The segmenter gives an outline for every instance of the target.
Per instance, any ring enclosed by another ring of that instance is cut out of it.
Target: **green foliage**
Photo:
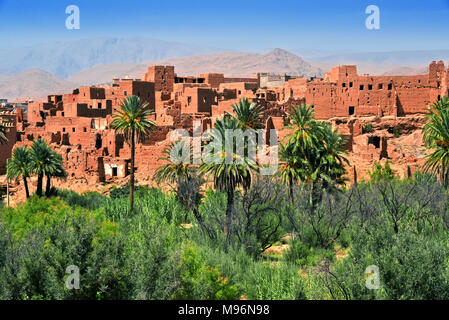
[[[33,195],[25,204],[21,204],[16,208],[9,207],[2,209],[0,220],[7,224],[13,236],[18,239],[22,239],[36,230],[43,230],[50,229],[61,222],[69,222],[73,219],[81,219],[86,223],[92,221],[101,225],[100,231],[107,233],[114,233],[114,223],[108,221],[105,215],[100,211],[87,211],[80,207],[73,208],[57,198],[42,199]]]
[[[392,180],[396,178],[396,173],[390,166],[390,161],[387,160],[384,165],[383,167],[379,162],[375,161],[374,166],[371,172],[369,173],[371,181],[378,182],[384,180]]]
[[[235,115],[228,113],[228,114],[235,119],[241,129],[245,130],[248,129],[260,129],[264,127],[262,120],[264,110],[262,106],[256,103],[252,103],[250,104],[248,98],[244,98],[239,101],[238,105],[237,103],[232,105]]]
[[[228,233],[224,233],[223,229],[226,224],[226,194],[223,192],[208,190],[203,202],[199,208],[199,213],[202,217],[205,228],[199,229],[198,232],[200,233],[198,241],[225,250],[232,248],[244,248],[248,254],[255,256],[259,256],[267,249],[280,240],[284,233],[282,226],[282,216],[279,208],[283,206],[287,200],[282,194],[284,190],[283,186],[272,182],[268,179],[259,178],[255,181],[253,185],[247,192],[243,194],[236,192],[234,196],[235,200],[235,208],[232,212]],[[200,236],[207,237],[204,239]]]
[[[194,172],[194,168],[190,165],[193,161],[193,148],[190,144],[186,144],[184,140],[181,140],[171,144],[163,150],[164,157],[160,158],[159,161],[165,161],[167,164],[158,167],[153,177],[158,184],[165,182],[172,184],[176,183],[178,184],[191,178]]]
[[[138,217],[143,216],[151,217],[170,222],[183,223],[185,215],[187,214],[183,207],[173,193],[165,193],[158,189],[145,187],[137,188],[137,193],[135,213]],[[129,209],[129,203],[126,198],[126,194],[116,198],[111,196],[102,207],[107,216],[116,221],[132,217],[133,216]],[[125,187],[122,192],[130,191]],[[115,195],[118,196],[122,191],[120,191]]]
[[[199,254],[197,249],[193,245],[189,244],[183,248],[181,260],[179,262],[180,282],[179,287],[174,294],[172,298],[179,299],[185,299],[228,300],[238,298],[238,290],[236,286],[229,283],[229,279],[222,276],[221,272],[215,267],[208,266]]]
[[[314,251],[313,248],[310,248],[302,243],[301,241],[295,240],[290,243],[290,247],[285,254],[285,259],[298,265],[302,267],[305,266],[314,266],[319,262],[319,258]]]
[[[211,141],[205,147],[209,152],[200,167],[199,172],[206,175],[211,175],[214,180],[214,185],[217,189],[231,193],[239,186],[248,189],[251,184],[252,173],[258,169],[253,160],[247,157],[243,157],[242,161],[236,161],[239,156],[234,152],[236,149],[236,135],[231,142],[227,141],[226,130],[240,130],[238,122],[232,118],[225,118],[217,121],[214,127],[211,131]],[[232,153],[226,150],[226,143],[230,143],[234,146]],[[228,164],[227,157],[232,160]]]
[[[301,105],[292,108],[288,115],[291,123],[288,128],[295,131],[286,136],[286,143],[281,146],[279,154],[280,164],[279,174],[285,184],[292,185],[298,182],[312,184],[320,183],[328,185],[336,185],[343,184],[345,180],[343,176],[345,172],[344,164],[348,162],[344,155],[346,154],[344,150],[345,141],[341,135],[328,124],[315,120],[314,115],[314,111],[310,105]],[[290,190],[290,196],[293,197],[292,190]]]
[[[33,197],[25,204],[20,206],[16,209],[8,208],[2,210],[0,224],[0,252],[0,298],[5,299],[95,299],[98,292],[101,292],[104,298],[117,298],[123,295],[125,283],[121,281],[122,260],[115,258],[120,249],[117,225],[108,219],[100,212],[88,212],[78,207],[73,209],[58,199],[47,200]],[[68,290],[65,285],[66,268],[71,265],[79,266],[81,276],[80,281],[82,285],[80,290]]]
[[[10,179],[26,178],[30,176],[32,169],[30,165],[30,155],[26,147],[18,147],[13,151],[12,158],[8,161],[7,166],[7,177]]]
[[[428,148],[433,150],[433,152],[427,156],[427,159],[424,167],[425,171],[437,174],[446,187],[449,183],[449,97],[443,97],[429,108],[426,116],[427,118],[427,122],[423,129],[423,139],[425,144]]]
[[[342,190],[306,185],[294,185],[293,201],[289,200],[287,187],[275,179],[257,178],[247,191],[235,190],[230,227],[225,233],[228,195],[226,191],[208,190],[198,198],[200,191],[195,190],[193,200],[183,203],[177,193],[145,188],[136,193],[136,209],[130,212],[126,194],[112,198],[92,192],[82,195],[66,190],[58,191],[58,197],[46,199],[34,196],[25,203],[14,208],[0,209],[0,299],[286,299],[449,299],[449,205],[447,191],[434,175],[416,172],[413,179],[377,179]],[[367,266],[379,266],[381,288],[369,291],[365,286]],[[78,266],[80,271],[80,289],[68,290],[64,284],[69,274],[65,270],[71,265]],[[265,250],[271,246],[277,246],[286,232],[292,235],[287,249],[279,246],[273,254]]]
[[[372,124],[370,123],[365,123],[362,128],[362,132],[363,134],[368,133],[370,133],[374,132],[374,128]]]
[[[218,249],[214,249],[209,246],[202,246],[201,250],[207,258],[208,263],[213,266],[217,266],[230,281],[237,284],[240,291],[241,297],[251,300],[261,299],[266,300],[288,300],[305,299],[306,293],[304,280],[299,276],[297,266],[289,263],[281,262],[272,262],[254,258],[246,253],[244,249],[238,248],[232,249],[226,252]]]
[[[256,147],[255,142],[255,137],[245,142],[243,147],[244,153],[243,155],[235,153],[237,149],[238,130],[242,132],[239,122],[233,118],[226,118],[216,121],[214,128],[211,131],[211,138],[208,144],[204,145],[206,156],[199,168],[199,174],[212,177],[214,182],[214,187],[221,191],[226,191],[227,195],[226,214],[226,221],[224,225],[224,230],[229,239],[234,207],[234,196],[236,188],[240,186],[245,190],[249,189],[251,185],[253,175],[258,171],[258,167],[255,161],[248,156],[248,150]],[[230,137],[226,132],[231,129],[234,134]],[[232,145],[232,153],[227,146],[228,144]],[[231,137],[232,141],[228,141]]]
[[[46,195],[50,196],[51,191],[50,186],[50,181],[51,177],[66,178],[67,174],[63,166],[62,160],[62,156],[50,148],[46,141],[39,137],[33,144],[28,152],[29,152],[29,157],[31,172],[38,175],[38,180],[37,184],[36,193],[38,196],[42,196],[42,192],[43,178],[47,177]]]
[[[135,189],[134,181],[135,159],[135,139],[144,140],[147,135],[151,132],[156,124],[151,118],[155,114],[149,107],[148,103],[140,100],[140,97],[133,95],[126,98],[122,103],[119,110],[112,115],[113,120],[110,125],[110,127],[119,133],[123,134],[125,138],[131,147],[130,191],[129,195],[130,209],[132,212],[134,209],[134,187]]]
[[[56,195],[66,202],[72,207],[79,206],[86,209],[94,210],[103,207],[106,203],[108,199],[107,197],[102,195],[97,192],[88,192],[84,194],[80,194],[75,192],[71,190],[57,190]]]
[[[449,299],[449,250],[447,237],[436,236],[430,237],[421,234],[407,233],[395,234],[386,227],[376,228],[376,233],[369,235],[365,233],[354,234],[349,257],[340,264],[335,272],[337,278],[348,298],[353,299],[391,299],[395,300],[426,299]],[[368,290],[365,285],[366,280],[365,269],[372,265],[378,266],[380,274],[380,288],[376,290]]]
[[[398,128],[394,128],[393,130],[393,134],[395,138],[397,138],[401,136],[401,130]]]
[[[155,122],[150,119],[154,113],[148,107],[148,103],[142,101],[138,96],[132,95],[125,99],[120,106],[120,110],[113,114],[113,120],[110,126],[115,130],[124,134],[127,139],[132,139],[135,134],[138,138],[142,138],[150,132],[155,125]]]
[[[110,198],[113,199],[117,199],[127,197],[129,197],[130,192],[130,188],[128,183],[126,186],[112,189],[110,193]],[[134,192],[135,190],[136,196],[137,196],[145,194],[149,192],[150,188],[146,186],[136,186]]]

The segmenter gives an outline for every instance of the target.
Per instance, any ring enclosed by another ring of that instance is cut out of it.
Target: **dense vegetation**
[[[449,299],[449,218],[446,158],[430,155],[429,173],[416,172],[411,178],[399,179],[388,163],[375,165],[368,180],[350,186],[344,183],[344,140],[327,125],[313,119],[313,112],[309,106],[299,106],[290,112],[290,126],[294,131],[281,146],[281,163],[277,176],[259,176],[257,163],[243,162],[237,165],[220,161],[195,167],[183,164],[162,166],[154,177],[161,182],[168,181],[174,190],[166,192],[146,187],[114,189],[108,197],[94,192],[81,195],[73,191],[57,190],[46,198],[40,197],[37,192],[25,203],[13,208],[3,208],[0,212],[0,299]],[[248,124],[257,124],[259,109],[245,101],[234,107],[237,116],[219,120],[209,143],[215,144],[223,130],[230,128],[248,129]],[[68,266],[78,266],[80,273],[80,289],[67,289],[66,282],[70,274],[66,272]],[[379,272],[378,286],[372,287],[373,265]],[[437,143],[436,152],[444,155],[447,140]],[[432,131],[427,137],[427,143],[431,144],[436,133]],[[215,156],[224,157],[222,150],[217,147]],[[27,174],[19,170],[16,176],[26,178]],[[133,193],[134,203],[127,199]],[[175,143],[170,148],[180,147]]]
[[[275,181],[258,178],[246,194],[236,190],[233,220],[226,236],[223,228],[226,223],[226,191],[208,191],[197,209],[203,220],[201,227],[192,210],[187,210],[176,194],[155,189],[142,189],[137,192],[134,213],[130,211],[126,192],[114,199],[94,193],[80,195],[72,191],[59,191],[58,196],[48,199],[34,196],[18,207],[2,209],[0,216],[0,299],[236,299],[240,298],[259,299],[446,299],[449,292],[449,219],[447,192],[433,176],[418,174],[412,180],[379,179],[375,182],[363,183],[345,191],[320,189],[313,203],[309,201],[311,191],[298,185],[294,187],[294,203],[290,201],[289,188]],[[381,287],[375,291],[365,287],[365,269],[371,265],[379,266]],[[69,265],[78,265],[80,272],[80,289],[68,290],[65,285]],[[284,251],[266,252],[269,248],[284,243],[291,245]]]

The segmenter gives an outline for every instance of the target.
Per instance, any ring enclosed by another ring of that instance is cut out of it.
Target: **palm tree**
[[[239,104],[234,104],[232,105],[235,115],[235,116],[227,112],[232,117],[236,120],[240,128],[244,130],[249,129],[258,129],[263,128],[263,124],[261,118],[263,115],[263,107],[255,102],[250,104],[248,98],[242,98],[239,102]]]
[[[58,164],[58,160],[55,153],[43,139],[39,138],[31,145],[30,154],[30,163],[32,172],[38,175],[38,181],[37,186],[36,193],[40,198],[42,195],[43,176],[52,175],[57,170]]]
[[[282,183],[283,183],[289,187],[289,193],[291,201],[293,201],[293,187],[294,183],[300,180],[300,167],[296,155],[292,152],[292,148],[289,148],[282,144],[280,144],[279,157],[279,174],[281,178]]]
[[[198,206],[201,200],[200,188],[204,181],[202,176],[198,176],[196,168],[192,166],[194,156],[192,144],[186,145],[185,141],[181,140],[171,144],[164,149],[163,153],[165,156],[158,159],[167,163],[157,168],[153,178],[158,183],[167,182],[170,184],[176,184],[176,193],[178,198],[186,209],[186,211],[192,210],[199,224],[208,232],[211,232],[206,227],[202,218],[198,210]],[[187,216],[183,219],[187,222]]]
[[[54,151],[52,151],[53,153],[52,162],[53,160],[55,165],[54,167],[54,171],[50,172],[47,173],[46,178],[46,196],[49,197],[51,192],[51,178],[53,177],[61,179],[66,179],[67,177],[67,171],[66,173],[64,166],[63,168],[63,163],[62,156]]]
[[[294,105],[288,113],[288,117],[290,120],[290,122],[286,129],[294,130],[294,132],[289,134],[285,137],[292,146],[295,152],[303,152],[309,147],[313,147],[321,137],[321,131],[322,123],[316,121],[314,117],[315,112],[312,105],[302,104],[296,107]],[[302,150],[298,150],[299,147]]]
[[[426,117],[427,117],[427,121],[423,129],[423,139],[425,144],[428,148],[433,149],[433,152],[427,156],[426,162],[423,169],[428,172],[432,172],[438,175],[440,179],[446,187],[449,185],[449,98],[444,97],[432,105],[428,110]]]
[[[134,178],[135,156],[135,138],[140,139],[145,137],[153,128],[157,124],[149,118],[155,114],[148,107],[148,102],[142,102],[138,96],[132,95],[124,100],[116,114],[113,114],[113,120],[110,126],[118,132],[123,133],[126,139],[131,146],[131,163],[130,186],[130,210],[133,211],[134,207]]]
[[[191,166],[192,161],[192,146],[186,147],[185,141],[181,140],[171,144],[164,149],[163,153],[165,156],[157,160],[166,162],[167,163],[157,168],[153,178],[157,183],[166,182],[173,184],[174,183],[179,183],[180,180],[188,180],[191,176],[194,170]],[[186,154],[185,152],[188,147],[188,153]]]
[[[22,177],[25,189],[26,194],[26,198],[30,197],[28,185],[28,181],[27,180],[30,175],[31,170],[30,161],[30,156],[29,152],[26,147],[17,147],[13,152],[12,158],[7,162],[7,179],[14,179],[18,180],[21,176]]]
[[[257,166],[254,161],[243,155],[239,155],[235,153],[236,140],[233,136],[233,141],[229,142],[233,147],[232,153],[228,154],[230,150],[226,150],[227,139],[226,130],[235,130],[240,129],[239,123],[233,118],[225,118],[221,120],[217,120],[215,125],[211,132],[211,140],[205,147],[207,151],[199,170],[200,174],[213,175],[214,187],[219,190],[227,192],[227,197],[226,218],[224,230],[229,240],[229,234],[232,217],[232,213],[234,205],[234,194],[237,187],[241,186],[246,190],[250,187],[252,173],[257,170]]]
[[[344,146],[345,142],[340,134],[331,128],[331,126],[323,122],[316,121],[313,116],[314,112],[309,105],[302,105],[295,107],[289,112],[290,124],[287,128],[295,130],[285,137],[287,141],[285,145],[281,145],[280,154],[280,165],[279,174],[281,178],[290,188],[290,195],[293,201],[293,192],[292,185],[296,182],[307,183],[313,191],[317,183],[321,183],[325,186],[337,184],[343,184],[345,180],[343,176],[345,173],[344,163],[349,163],[345,157]]]
[[[348,159],[344,156],[348,153],[343,149],[347,141],[340,134],[329,125],[324,125],[322,128],[322,134],[323,142],[320,149],[320,173],[319,178],[327,185],[333,184],[342,185],[347,179],[343,177],[346,172],[345,164],[349,164]]]

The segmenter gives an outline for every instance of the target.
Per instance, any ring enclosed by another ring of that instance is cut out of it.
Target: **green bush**
[[[228,277],[232,283],[236,283],[240,291],[241,297],[251,300],[259,299],[274,300],[301,300],[306,298],[306,293],[304,279],[298,274],[299,270],[297,266],[286,262],[272,262],[251,256],[242,248],[238,249],[230,249],[226,252],[206,246],[201,246],[201,251],[207,259],[207,263],[212,266],[218,267],[222,272],[224,276]]]
[[[316,265],[319,261],[319,257],[318,257],[316,252],[314,252],[313,248],[310,248],[302,243],[302,242],[298,240],[294,240],[290,242],[290,247],[284,255],[285,260],[289,261],[298,265],[302,267],[305,266],[312,266]]]
[[[100,212],[90,212],[78,207],[73,209],[58,199],[54,198],[49,200],[33,197],[25,204],[15,209],[9,208],[3,209],[0,215],[0,223],[3,229],[0,235],[1,250],[3,254],[0,258],[0,298],[5,299],[96,299],[99,294],[105,299],[122,297],[127,284],[123,272],[123,261],[116,258],[121,249],[120,238],[116,224],[106,219],[105,215]],[[71,265],[76,265],[80,271],[80,290],[70,290],[66,288],[65,281],[68,276],[66,268]]]
[[[371,133],[374,132],[374,128],[372,124],[371,123],[367,123],[365,124],[364,124],[362,128],[362,132],[363,134],[367,133]]]
[[[237,248],[242,247],[246,249],[249,254],[256,256],[260,255],[280,239],[284,233],[282,226],[282,206],[285,205],[286,198],[281,195],[282,185],[276,184],[266,180],[257,180],[249,190],[242,195],[240,192],[236,192],[234,200],[234,205],[228,239],[224,235],[226,199],[226,194],[222,192],[208,190],[204,201],[199,208],[199,212],[204,222],[205,228],[200,229],[210,241],[209,245],[215,246],[225,249],[229,247]]]
[[[87,209],[94,210],[103,207],[108,198],[96,192],[88,192],[84,194],[79,194],[71,190],[57,190],[56,195],[73,207],[76,206],[80,206]]]
[[[313,190],[299,188],[292,199],[287,198],[283,186],[273,181],[256,181],[247,192],[236,192],[229,239],[223,231],[227,194],[209,190],[196,199],[199,189],[194,192],[193,206],[182,204],[178,195],[144,187],[136,196],[134,212],[129,212],[129,202],[126,196],[108,197],[93,192],[81,195],[71,191],[58,191],[58,197],[46,199],[33,197],[20,206],[0,209],[0,299],[320,299],[449,299],[449,206],[447,190],[431,175],[416,173],[413,179],[398,179],[382,167],[372,181],[341,190],[335,189],[324,190],[317,184]],[[288,231],[295,235],[288,250],[276,257],[261,254],[264,249],[276,243]],[[70,290],[65,287],[66,268],[72,264],[80,269],[80,290]],[[365,270],[370,265],[378,265],[380,272],[380,289],[367,290]],[[334,254],[336,245],[348,248],[348,256]],[[185,222],[192,222],[192,227],[185,227]]]
[[[130,188],[129,184],[125,186],[118,188],[114,188],[110,193],[110,198],[115,199],[126,197],[129,197],[130,192]],[[148,192],[149,192],[150,188],[147,186],[135,186],[134,192],[136,197],[137,197]]]
[[[208,266],[200,255],[196,247],[191,244],[187,244],[183,249],[181,258],[178,262],[180,275],[180,281],[177,289],[171,298],[178,299],[190,299],[223,300],[238,299],[238,290],[236,286],[231,284],[228,278],[223,276],[217,267]]]
[[[396,178],[396,172],[390,167],[390,163],[387,159],[383,167],[377,160],[374,164],[374,167],[370,173],[370,177],[371,181],[376,182],[384,180],[392,180]]]
[[[341,293],[352,299],[402,299],[406,300],[413,299],[449,299],[449,249],[447,236],[437,236],[430,237],[422,234],[406,233],[396,234],[387,228],[378,228],[376,233],[369,235],[363,232],[355,233],[348,259],[344,259],[341,264],[337,264],[335,274]],[[376,290],[367,289],[365,285],[366,278],[365,271],[367,267],[372,265],[378,266],[380,275],[380,288]]]

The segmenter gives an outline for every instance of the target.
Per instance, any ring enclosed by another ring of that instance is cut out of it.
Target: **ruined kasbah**
[[[163,163],[160,159],[164,149],[170,142],[170,134],[174,129],[182,128],[192,132],[193,121],[199,121],[203,131],[208,129],[227,112],[233,113],[232,105],[244,97],[265,107],[264,117],[265,129],[277,129],[279,141],[288,133],[283,128],[288,121],[287,113],[291,106],[303,103],[313,105],[316,118],[330,123],[342,133],[348,142],[346,146],[350,163],[347,169],[349,180],[366,177],[375,161],[389,161],[400,176],[410,174],[422,165],[426,152],[422,140],[422,128],[424,124],[426,108],[443,96],[449,95],[449,69],[441,62],[431,62],[427,74],[406,76],[386,76],[358,75],[356,65],[335,66],[321,78],[305,78],[259,73],[250,78],[229,78],[219,73],[202,74],[198,77],[176,75],[174,66],[150,66],[140,79],[113,79],[111,84],[99,86],[84,86],[62,95],[49,95],[46,101],[29,103],[27,113],[21,109],[3,110],[1,116],[7,129],[8,144],[0,145],[0,169],[4,175],[6,162],[15,146],[31,145],[39,136],[48,141],[54,149],[62,155],[69,178],[65,181],[55,181],[58,187],[73,189],[80,192],[91,190],[106,192],[110,186],[126,184],[130,167],[130,148],[123,136],[110,128],[112,115],[126,97],[133,95],[148,103],[155,113],[153,119],[157,125],[152,133],[136,146],[136,176],[138,184],[153,184],[152,177],[157,167]],[[20,185],[9,187],[16,201],[21,201]]]

